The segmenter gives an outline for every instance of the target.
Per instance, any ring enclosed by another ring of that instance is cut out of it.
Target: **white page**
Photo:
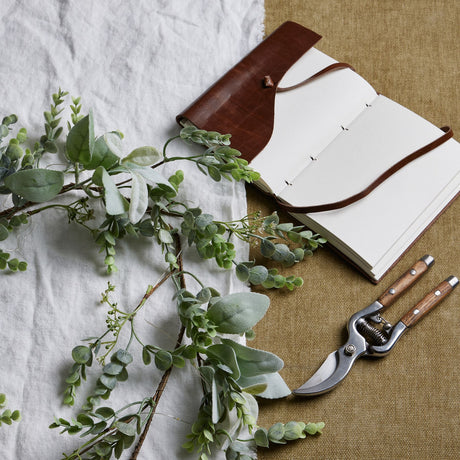
[[[266,146],[251,163],[252,167],[261,173],[262,178],[269,186],[274,194],[279,194],[288,183],[292,182],[299,171],[312,162],[311,157],[315,158],[342,130],[341,126],[346,127],[366,108],[366,104],[371,104],[378,93],[357,73],[349,69],[339,69],[331,72],[299,88],[286,92],[278,93],[275,98],[274,128],[271,138]],[[287,87],[300,82],[336,61],[313,47],[299,59],[289,70],[280,82],[280,87]]]
[[[411,234],[427,219],[424,213],[437,196],[439,204],[434,203],[428,223],[439,211],[446,194],[455,195],[459,189],[458,177],[449,190],[446,186],[457,176],[460,169],[460,145],[452,139],[411,163],[389,178],[364,199],[339,210],[310,214],[309,217],[333,234],[370,267],[375,266],[401,238],[406,242],[401,247],[407,246],[414,238]],[[322,154],[320,158],[298,176],[292,187],[287,187],[280,197],[294,205],[319,204],[311,198],[317,197],[320,203],[342,199],[362,189],[398,160],[441,136],[443,132],[427,121],[393,101],[383,96],[378,96],[372,107],[361,114],[346,132],[342,133]],[[326,164],[320,180],[319,165]],[[337,160],[337,166],[330,166],[333,155]]]
[[[286,186],[279,196],[294,206],[314,205],[333,202],[344,199],[363,190],[385,171],[407,155],[424,146],[443,134],[438,128],[409,110],[384,96],[380,95],[376,98],[371,107],[367,107],[349,127],[347,131],[343,131],[323,151],[318,159],[302,170],[292,182],[292,186]]]

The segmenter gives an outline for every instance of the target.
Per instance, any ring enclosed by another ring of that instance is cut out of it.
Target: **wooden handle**
[[[384,307],[381,311],[382,311],[390,306],[399,298],[401,294],[421,277],[434,262],[434,257],[426,255],[419,260],[406,272],[391,285],[382,295],[378,300]]]
[[[458,278],[451,276],[426,295],[421,301],[401,318],[401,321],[406,327],[410,327],[414,325],[423,317],[441,302],[458,284]]]

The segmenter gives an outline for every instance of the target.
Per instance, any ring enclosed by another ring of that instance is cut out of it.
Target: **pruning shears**
[[[435,259],[429,255],[425,255],[397,280],[375,301],[365,308],[352,315],[348,323],[348,329],[349,335],[346,343],[338,349],[330,354],[314,375],[300,387],[292,391],[295,395],[304,396],[315,396],[328,392],[334,388],[347,376],[356,360],[361,357],[382,357],[387,355],[404,333],[441,302],[456,287],[459,282],[456,277],[450,276],[432,290],[412,308],[393,326],[382,317],[381,313],[389,307],[433,265]]]

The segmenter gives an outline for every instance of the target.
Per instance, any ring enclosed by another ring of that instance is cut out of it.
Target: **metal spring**
[[[384,332],[376,328],[370,324],[362,318],[355,324],[358,330],[368,341],[372,341],[374,345],[384,345],[388,340],[388,338]]]

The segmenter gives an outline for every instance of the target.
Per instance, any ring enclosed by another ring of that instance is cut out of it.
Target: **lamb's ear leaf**
[[[217,326],[216,331],[221,333],[240,334],[244,333],[252,328],[265,314],[269,306],[269,298],[262,294],[247,292],[235,293],[222,297],[209,307],[207,313],[207,318]]]
[[[104,189],[104,194],[107,214],[112,215],[119,215],[123,214],[127,212],[129,208],[129,204],[127,200],[121,194],[112,178],[104,168],[100,166],[96,169],[101,175],[102,182]]]

